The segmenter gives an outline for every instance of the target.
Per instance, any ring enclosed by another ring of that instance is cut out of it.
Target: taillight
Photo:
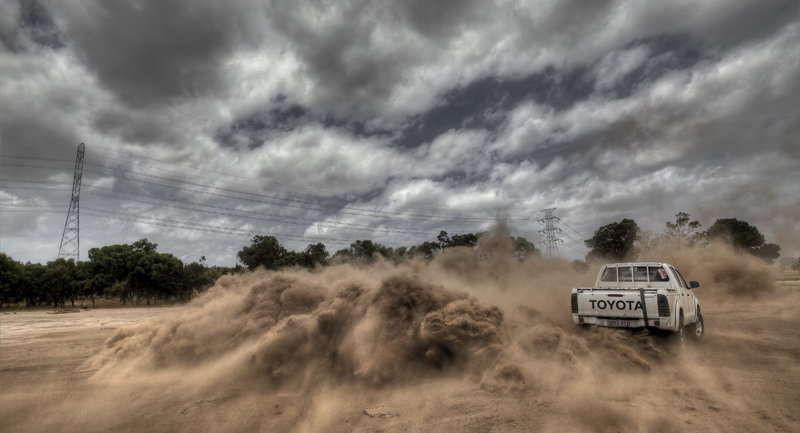
[[[577,293],[572,293],[571,298],[571,300],[572,314],[578,314],[578,300]]]
[[[669,302],[666,296],[659,294],[657,297],[659,317],[670,317],[670,309]]]

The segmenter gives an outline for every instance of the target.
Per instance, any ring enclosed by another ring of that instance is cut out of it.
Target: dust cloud
[[[671,263],[679,269],[687,280],[698,280],[702,282],[709,283],[707,289],[703,288],[702,292],[714,296],[719,301],[723,301],[729,297],[743,297],[756,298],[772,294],[776,291],[776,269],[766,265],[762,260],[748,253],[736,250],[724,242],[712,242],[709,246],[676,249],[670,247],[668,243],[657,248],[647,260]]]
[[[753,338],[724,330],[707,318],[706,326],[713,330],[703,343],[682,348],[670,340],[641,331],[575,327],[569,313],[569,290],[574,286],[593,286],[599,265],[577,274],[566,260],[542,258],[517,261],[503,226],[480,240],[481,256],[466,248],[448,249],[431,261],[416,260],[396,265],[382,260],[368,266],[345,264],[313,270],[260,271],[220,278],[212,289],[177,312],[146,323],[119,328],[83,366],[92,389],[44,418],[55,431],[142,431],[191,431],[209,429],[216,431],[439,431],[448,427],[457,431],[679,431],[694,423],[698,431],[720,417],[717,411],[759,411],[762,407],[738,393],[745,383],[728,374],[724,363],[706,361],[717,350],[748,350]],[[702,281],[697,296],[712,314],[739,299],[788,296],[776,287],[770,268],[719,244],[705,250],[657,251],[651,259],[674,263],[688,279]],[[91,417],[74,419],[69,429],[59,429],[54,417],[85,412],[94,407]],[[790,360],[790,375],[798,372],[799,351],[775,355]],[[366,416],[362,409],[387,407],[387,418]],[[737,427],[762,432],[762,426],[748,419]]]

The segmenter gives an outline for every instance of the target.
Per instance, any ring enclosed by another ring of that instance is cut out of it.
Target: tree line
[[[87,262],[61,258],[43,264],[18,262],[4,253],[0,253],[0,307],[22,304],[28,307],[50,305],[63,307],[67,304],[90,302],[93,307],[97,299],[113,299],[124,305],[156,304],[161,300],[188,301],[211,286],[220,276],[263,267],[270,270],[297,267],[312,269],[316,267],[345,262],[369,264],[381,257],[396,263],[415,257],[430,258],[448,248],[459,247],[470,247],[480,254],[477,241],[484,233],[467,234],[450,236],[442,230],[435,241],[428,241],[413,247],[390,248],[369,240],[357,240],[348,247],[337,251],[331,256],[323,243],[311,244],[301,252],[287,251],[274,236],[255,236],[251,241],[251,245],[243,247],[237,254],[238,264],[233,267],[206,266],[204,256],[198,262],[184,263],[172,254],[157,252],[158,245],[145,239],[129,244],[113,245],[89,249]],[[514,252],[519,261],[540,253],[532,243],[521,237],[510,237]]]
[[[291,252],[286,250],[274,236],[255,236],[250,244],[237,253],[238,261],[251,270],[261,267],[271,270],[297,266],[307,268],[311,268],[344,262],[369,265],[381,257],[396,264],[415,257],[429,259],[449,248],[460,247],[472,248],[479,255],[484,254],[479,247],[479,239],[485,232],[463,234],[450,236],[446,231],[441,231],[435,241],[426,241],[416,246],[392,248],[370,240],[357,240],[348,247],[338,250],[331,256],[323,243],[309,245],[303,252]],[[516,258],[522,261],[533,256],[540,256],[541,252],[525,238],[512,236],[509,240],[512,246]]]
[[[679,211],[674,222],[667,222],[664,232],[656,233],[650,230],[641,230],[633,219],[626,219],[603,226],[595,231],[593,237],[583,242],[590,250],[585,258],[586,262],[631,260],[648,256],[657,248],[666,244],[677,250],[694,246],[706,246],[713,241],[722,241],[728,243],[736,250],[750,254],[763,260],[768,264],[773,264],[780,255],[780,246],[773,243],[767,243],[763,234],[755,227],[746,222],[733,218],[717,219],[706,231],[699,231],[701,224],[697,221],[691,221],[691,215]],[[785,263],[792,263],[791,259]]]
[[[145,239],[129,244],[113,245],[89,249],[87,261],[57,259],[43,264],[18,262],[0,252],[0,307],[22,304],[26,306],[51,305],[64,307],[66,303],[89,302],[94,306],[97,299],[113,299],[124,305],[154,304],[162,300],[186,302],[212,285],[220,276],[263,267],[269,270],[297,267],[312,269],[345,262],[369,265],[380,258],[396,264],[413,258],[430,259],[450,248],[467,247],[481,258],[490,252],[481,250],[479,239],[486,233],[470,233],[451,235],[442,230],[435,240],[426,241],[416,246],[392,248],[370,240],[358,240],[330,255],[323,243],[311,244],[301,251],[288,251],[274,236],[256,236],[237,253],[238,264],[233,267],[207,266],[203,256],[197,262],[185,263],[171,254],[158,252],[158,245]],[[675,249],[707,245],[712,241],[723,239],[738,250],[754,255],[771,264],[780,256],[778,244],[766,243],[764,237],[757,228],[737,219],[718,219],[706,231],[700,231],[700,222],[691,220],[690,214],[679,212],[674,222],[667,222],[665,230],[659,233],[640,229],[635,221],[627,218],[598,228],[592,237],[584,242],[590,250],[584,259],[571,262],[576,271],[585,271],[592,262],[634,260],[648,256],[657,248],[667,243]],[[509,237],[510,250],[519,261],[541,256],[541,251],[524,237]],[[800,262],[795,258],[786,258],[780,265],[794,269],[800,268]]]
[[[187,301],[199,292],[209,287],[222,275],[240,270],[241,266],[232,268],[204,265],[205,258],[201,257],[200,261],[186,264],[171,254],[157,252],[157,244],[142,239],[131,244],[114,245],[89,249],[87,262],[61,258],[42,264],[17,262],[4,253],[0,253],[0,307],[23,303],[29,307],[51,304],[55,307],[64,307],[68,301],[74,307],[76,301],[89,302],[94,306],[97,299],[115,299],[124,305],[145,303],[149,305],[164,299]]]

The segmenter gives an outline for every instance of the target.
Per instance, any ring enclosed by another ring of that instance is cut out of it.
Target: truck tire
[[[700,340],[704,334],[705,329],[704,324],[703,318],[699,306],[697,312],[697,317],[696,321],[688,326],[688,330],[689,334],[693,340]]]
[[[683,312],[684,311],[680,310],[678,320],[674,329],[666,334],[668,341],[669,346],[674,350],[679,353],[683,351],[685,340],[685,328],[683,324],[684,318]]]

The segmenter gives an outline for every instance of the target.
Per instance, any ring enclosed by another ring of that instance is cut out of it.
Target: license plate
[[[608,326],[615,327],[630,327],[630,320],[609,319],[607,321]]]

